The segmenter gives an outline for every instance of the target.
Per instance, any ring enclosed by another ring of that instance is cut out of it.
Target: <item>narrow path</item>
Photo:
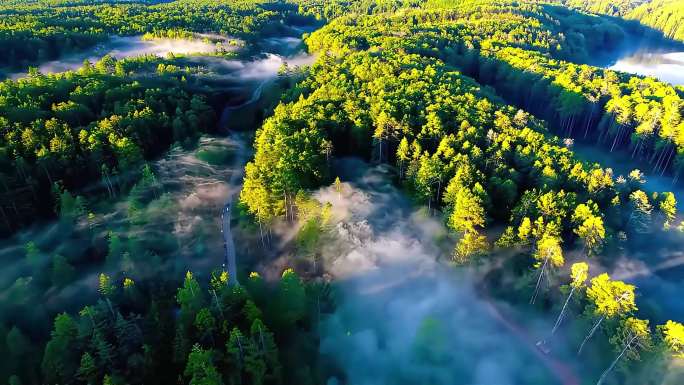
[[[234,199],[241,189],[242,184],[241,180],[243,173],[246,159],[244,141],[233,134],[235,141],[238,146],[235,159],[233,166],[234,170],[228,182],[231,190],[223,207],[221,213],[221,230],[224,243],[224,256],[223,269],[228,272],[229,280],[229,285],[238,285],[237,273],[236,250],[231,228],[231,216]],[[247,101],[236,106],[228,106],[224,108],[221,118],[220,125],[224,128],[232,112],[252,104],[260,100],[266,81],[260,83]]]
[[[232,205],[235,197],[241,189],[242,183],[238,181],[243,175],[245,153],[243,141],[237,138],[238,149],[236,152],[236,158],[234,164],[234,170],[228,182],[231,190],[222,210],[221,217],[221,229],[224,242],[224,252],[225,256],[223,265],[223,269],[227,270],[229,278],[229,285],[238,285],[237,274],[236,253],[234,241],[231,229],[231,219]]]

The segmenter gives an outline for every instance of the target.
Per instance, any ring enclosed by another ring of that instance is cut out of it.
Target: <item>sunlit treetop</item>
[[[659,327],[663,335],[664,341],[669,349],[675,357],[684,359],[684,324],[670,320],[668,320],[665,325],[662,325]]]
[[[576,289],[580,288],[585,284],[588,277],[588,273],[589,267],[586,262],[578,262],[571,265],[571,285]]]
[[[606,272],[600,275],[591,279],[591,283],[587,291],[587,296],[595,307],[594,312],[598,315],[610,318],[637,310],[635,302],[635,286],[616,280],[612,280]]]

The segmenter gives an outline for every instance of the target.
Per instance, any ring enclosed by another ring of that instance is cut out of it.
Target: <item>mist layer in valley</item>
[[[40,72],[46,74],[78,69],[82,66],[84,61],[87,60],[94,63],[106,55],[119,59],[146,55],[165,56],[169,54],[214,53],[219,47],[223,50],[235,50],[239,47],[230,44],[228,39],[220,36],[210,35],[198,35],[196,39],[145,39],[141,36],[114,36],[90,49],[67,55],[59,59],[39,64],[37,67]],[[15,79],[26,76],[26,72],[9,73],[8,78]]]
[[[85,213],[75,221],[61,220],[36,225],[0,242],[0,257],[5,263],[0,278],[0,321],[21,326],[45,337],[55,314],[62,311],[77,312],[84,306],[98,301],[99,273],[106,273],[118,281],[124,277],[154,285],[172,281],[174,286],[189,269],[199,277],[207,277],[211,271],[222,268],[225,259],[221,229],[221,213],[228,198],[240,189],[241,179],[231,177],[241,172],[247,155],[239,153],[248,147],[248,135],[235,132],[227,136],[204,136],[194,144],[175,145],[165,156],[150,163],[154,181],[140,182],[134,188],[129,181],[113,179],[117,194],[108,198],[104,181],[70,193],[88,196]],[[223,134],[228,128],[240,131],[251,131],[260,121],[261,110],[267,107],[264,95],[277,99],[277,90],[269,85],[278,78],[278,72],[286,62],[305,64],[311,61],[310,57],[296,53],[300,45],[291,44],[289,49],[283,51],[288,57],[267,53],[257,54],[242,60],[197,55],[175,58],[177,64],[197,67],[195,74],[187,80],[225,103],[217,130]],[[188,52],[210,46],[183,46],[183,41],[174,40],[169,47],[154,39],[156,53],[179,52],[178,47],[184,47]],[[140,54],[134,44],[121,48],[121,52]],[[126,39],[118,42],[130,42],[134,40]]]
[[[560,303],[548,311],[510,298],[528,297],[534,285],[512,271],[510,264],[522,256],[508,253],[487,256],[486,261],[468,267],[452,265],[451,258],[454,242],[438,214],[429,215],[425,208],[418,208],[393,184],[394,170],[384,166],[370,166],[356,158],[337,161],[335,169],[343,182],[341,189],[332,186],[320,189],[313,195],[322,203],[332,203],[332,219],[328,226],[328,236],[321,244],[317,262],[324,274],[331,277],[338,295],[334,313],[324,318],[321,327],[321,354],[333,364],[327,384],[411,384],[420,383],[443,384],[573,384],[594,383],[613,356],[612,348],[603,336],[594,337],[581,358],[576,355],[578,344],[592,323],[574,309],[554,337],[549,335],[564,296],[555,285],[544,289],[544,297]],[[672,290],[681,290],[681,286],[663,285],[662,277],[650,271],[630,271],[626,265],[648,264],[640,260],[648,253],[644,250],[642,254],[623,254],[614,264],[604,265],[602,258],[591,261],[592,276],[605,271],[639,286],[640,303],[648,312],[673,317],[672,308],[679,306]],[[488,289],[492,276],[511,296],[499,297],[497,289]],[[638,373],[633,381],[653,377],[653,373]],[[652,301],[662,302],[663,308],[654,309]],[[564,284],[564,271],[556,278]],[[570,262],[576,257],[571,251],[567,256]],[[542,349],[536,345],[542,340],[546,341]],[[661,298],[669,294],[672,301]],[[665,384],[677,383],[666,379]]]
[[[6,263],[0,278],[0,313],[4,318],[19,316],[23,318],[22,322],[51,322],[49,314],[55,311],[76,311],[97,299],[99,273],[108,273],[117,278],[122,274],[136,281],[156,277],[182,277],[184,272],[190,270],[205,276],[214,269],[220,268],[223,261],[222,242],[220,231],[219,214],[227,197],[239,187],[228,184],[232,172],[239,172],[242,164],[233,167],[235,152],[243,138],[236,136],[232,138],[202,137],[195,149],[174,148],[163,158],[150,165],[156,175],[154,183],[146,185],[112,201],[94,203],[88,208],[92,215],[73,224],[60,221],[36,226],[1,242],[0,257]],[[54,269],[54,261],[57,256],[64,257],[69,264],[78,267],[70,273],[71,282],[63,285]],[[39,250],[36,256],[27,259],[26,245],[30,241]],[[12,312],[35,303],[43,303],[41,307],[19,314]],[[116,251],[112,251],[113,236],[117,241]],[[50,287],[47,291],[39,290],[40,286]]]
[[[663,52],[646,50],[637,52],[628,56],[621,57],[613,64],[608,67],[608,69],[640,75],[654,77],[662,81],[675,85],[684,85],[684,52]]]
[[[315,195],[319,201],[332,203],[333,222],[332,227],[333,240],[323,244],[321,260],[326,272],[335,277],[339,296],[336,311],[324,321],[321,327],[321,353],[337,364],[339,374],[328,379],[328,384],[348,383],[357,385],[430,383],[435,384],[537,384],[576,383],[572,369],[553,359],[541,355],[534,346],[534,337],[529,336],[500,313],[500,308],[511,313],[515,310],[478,292],[478,271],[449,265],[453,243],[439,218],[431,216],[424,209],[415,209],[411,202],[391,184],[392,173],[386,168],[370,167],[358,160],[343,160],[338,166],[343,183],[340,193],[333,187],[321,189]],[[526,327],[543,330],[551,326],[543,319],[529,317]]]

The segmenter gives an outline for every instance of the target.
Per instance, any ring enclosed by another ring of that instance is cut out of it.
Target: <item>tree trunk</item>
[[[615,358],[609,367],[609,368],[604,371],[601,376],[597,383],[597,385],[601,385],[609,373],[612,371],[615,366],[630,347],[631,345],[637,337],[638,336],[634,335],[622,350],[620,354]]]
[[[578,350],[578,356],[580,355],[585,345],[588,341],[593,335],[605,318],[605,316],[602,316],[595,324],[590,331],[583,341]]]
[[[258,219],[260,234],[260,239],[263,247],[266,248],[266,246],[264,240],[264,235],[263,230],[262,223],[260,219]],[[226,251],[227,253],[227,248]]]
[[[211,289],[213,296],[216,303],[217,309],[218,309],[222,319],[226,318],[224,316],[223,310],[220,304],[215,290]]]
[[[53,182],[50,174],[46,166],[41,161],[41,165],[46,175],[51,186],[53,185]]]
[[[560,313],[554,326],[552,330],[552,336],[556,332],[562,321],[568,304],[573,295],[575,288],[576,287],[572,286],[571,290],[566,299]]]
[[[538,294],[542,280],[545,268],[547,264],[549,258],[548,255],[545,259],[540,271],[536,286],[532,296],[530,300],[530,304],[534,304],[538,295]]]
[[[662,177],[669,167],[670,161],[675,151],[674,150],[674,146],[670,146],[670,149],[667,157],[664,164],[663,163],[661,175]]]
[[[610,152],[613,152],[614,148],[615,148],[619,141],[619,139],[622,135],[623,128],[621,124],[618,129],[618,131],[614,139],[610,149]]]
[[[596,103],[592,103],[592,106],[591,111],[589,115],[585,129],[584,138],[586,138],[587,137],[590,125],[593,119],[593,116]]]

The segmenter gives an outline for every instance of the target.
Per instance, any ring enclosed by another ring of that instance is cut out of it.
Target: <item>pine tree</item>
[[[65,313],[55,316],[54,324],[50,339],[45,347],[41,366],[43,375],[45,379],[48,383],[56,383],[65,382],[72,378],[77,368],[77,362],[78,358],[75,344],[78,333],[78,329],[76,324],[72,317]]]
[[[190,379],[189,382],[190,385],[222,385],[223,383],[221,377],[213,363],[211,350],[204,350],[197,344],[195,344],[187,358],[187,363],[185,368],[184,375]]]
[[[244,360],[246,352],[246,342],[244,337],[238,328],[233,328],[230,333],[229,339],[226,344],[226,357],[228,369],[229,381],[230,385],[238,385],[242,383],[242,373],[244,366]]]
[[[53,257],[52,262],[52,283],[57,287],[62,287],[72,282],[73,278],[75,275],[75,268],[70,264],[68,262],[66,258],[58,254]]]
[[[93,385],[97,384],[97,380],[98,372],[95,362],[94,358],[86,351],[81,357],[80,366],[77,373],[77,377],[82,381],[89,385]]]
[[[250,330],[251,338],[260,353],[267,368],[266,371],[266,382],[281,383],[281,367],[278,355],[278,350],[273,335],[263,323],[261,320],[257,319],[252,324]]]
[[[662,338],[665,346],[674,357],[679,358],[684,358],[684,324],[670,320],[668,320],[665,324],[658,327],[662,335]]]

